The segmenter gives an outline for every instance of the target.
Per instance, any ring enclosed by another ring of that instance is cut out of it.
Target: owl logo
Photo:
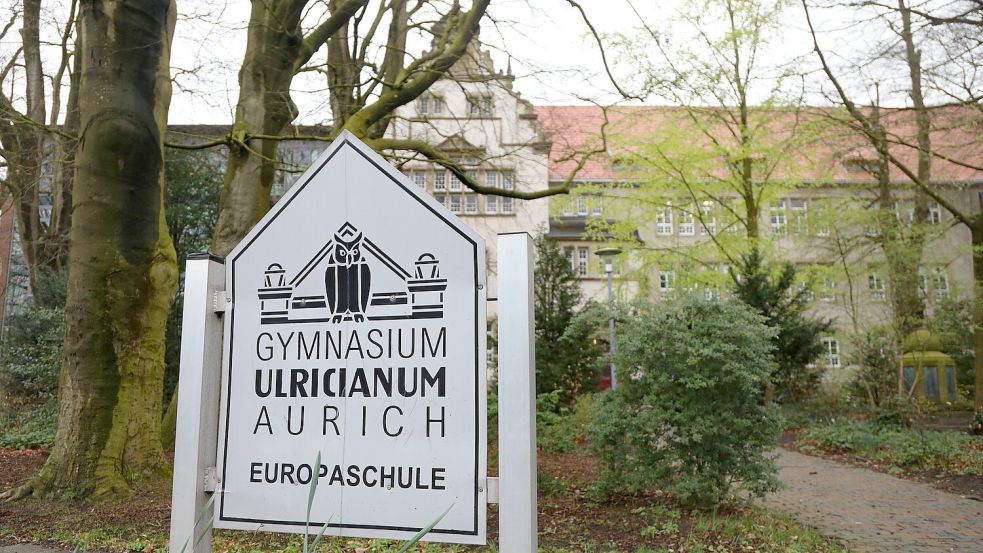
[[[332,323],[338,323],[344,320],[365,321],[364,313],[370,302],[371,276],[370,268],[364,255],[363,236],[354,226],[346,222],[334,235],[333,244],[328,259],[325,274],[325,283],[327,304],[332,314]]]

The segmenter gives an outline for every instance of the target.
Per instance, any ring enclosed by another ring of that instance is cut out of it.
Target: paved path
[[[983,503],[940,491],[926,484],[904,480],[863,468],[855,467],[801,454],[784,449],[778,449],[778,461],[781,479],[787,487],[766,497],[765,505],[789,514],[827,535],[841,539],[857,552],[890,553],[979,553],[983,552]]]

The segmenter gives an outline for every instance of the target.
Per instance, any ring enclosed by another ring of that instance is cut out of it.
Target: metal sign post
[[[221,315],[225,307],[225,268],[223,259],[209,254],[192,254],[188,258],[186,267],[179,380],[175,448],[169,552],[209,553],[211,546],[210,514],[203,511],[213,488],[206,480],[216,460],[221,369],[223,323]]]
[[[499,374],[499,484],[500,550],[509,553],[534,553],[537,549],[537,496],[535,362],[533,275],[533,245],[531,237],[525,232],[498,235]]]

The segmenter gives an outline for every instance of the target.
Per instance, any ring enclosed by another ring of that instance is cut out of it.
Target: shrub
[[[64,311],[62,307],[48,307],[32,306],[8,316],[9,325],[0,354],[0,383],[8,393],[22,397],[43,398],[52,397],[57,389],[58,375],[61,362],[64,333]]]
[[[47,447],[51,445],[54,439],[57,407],[54,401],[33,409],[7,411],[0,420],[0,447],[4,448],[25,449]]]
[[[618,389],[603,395],[598,402],[590,428],[591,446],[602,462],[602,488],[638,488],[656,486],[679,497],[684,503],[697,504],[719,501],[740,488],[759,495],[776,487],[775,464],[765,454],[773,446],[779,425],[776,411],[764,403],[763,390],[773,370],[772,341],[776,331],[765,325],[763,317],[739,301],[717,302],[690,297],[672,303],[638,304],[620,318],[616,359],[620,377]]]
[[[552,239],[543,234],[536,238],[535,314],[537,394],[560,391],[559,399],[565,405],[570,405],[578,394],[597,390],[600,371],[599,361],[603,352],[597,341],[591,339],[600,326],[594,319],[601,314],[589,304],[578,313],[577,306],[583,302],[579,283],[566,256]]]
[[[937,470],[954,472],[958,474],[977,474],[983,464],[983,451],[978,438],[958,433],[915,430],[898,427],[886,427],[873,422],[850,422],[812,428],[802,431],[800,442],[806,450],[810,448],[835,453],[849,453],[860,457],[885,462],[909,470]]]
[[[767,264],[758,249],[754,248],[746,255],[742,255],[740,262],[731,272],[735,296],[763,316],[766,325],[776,330],[772,337],[774,346],[773,355],[775,360],[774,369],[770,379],[771,390],[780,402],[799,401],[811,395],[816,389],[820,379],[821,372],[816,363],[824,349],[819,337],[829,332],[832,327],[832,321],[825,319],[815,319],[807,314],[811,301],[810,289],[799,287],[797,270],[793,264],[786,262],[779,265]]]

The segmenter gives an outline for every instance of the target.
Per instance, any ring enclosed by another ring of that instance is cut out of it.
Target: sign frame
[[[484,544],[487,531],[487,503],[496,503],[501,496],[500,545],[510,544],[512,551],[533,553],[536,549],[535,393],[535,379],[532,290],[533,260],[531,240],[525,232],[499,236],[498,276],[512,283],[515,289],[497,298],[487,298],[487,277],[483,246],[477,260],[476,283],[478,316],[476,323],[480,383],[485,384],[487,353],[484,329],[487,301],[498,301],[500,337],[516,341],[514,351],[501,340],[499,407],[500,427],[507,428],[520,447],[499,449],[500,463],[502,478],[487,478],[487,387],[477,384],[478,465],[475,513],[480,534],[466,541],[436,532],[423,537],[425,541]],[[213,522],[220,517],[215,505],[222,492],[221,475],[216,472],[220,433],[219,420],[220,390],[226,389],[223,368],[228,358],[224,336],[232,317],[224,316],[235,307],[227,273],[231,273],[231,264],[221,257],[206,253],[190,255],[187,262],[177,421],[169,551],[173,553],[210,553]],[[301,177],[308,180],[325,163],[328,152],[337,151],[345,141],[356,146],[392,179],[435,209],[439,204],[390,166],[388,162],[345,131]],[[330,532],[341,536],[394,537],[356,532]],[[234,527],[255,530],[278,530],[253,524]],[[312,525],[307,531],[317,533],[317,526]],[[306,531],[298,526],[293,532]],[[230,527],[220,523],[215,528]]]

